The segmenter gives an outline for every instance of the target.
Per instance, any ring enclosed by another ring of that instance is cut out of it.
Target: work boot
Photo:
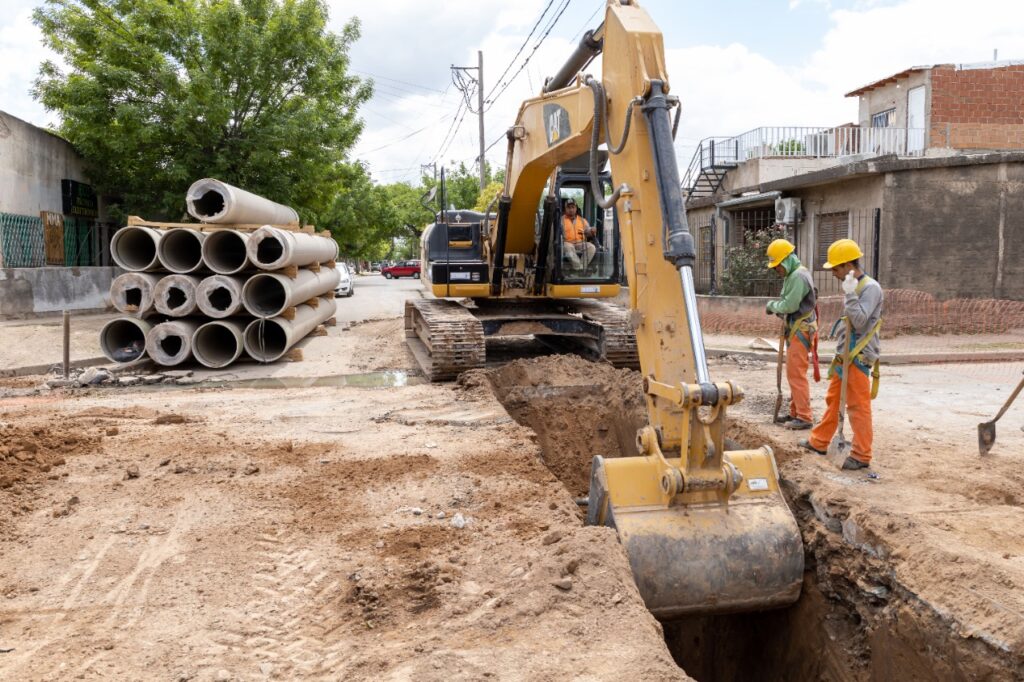
[[[785,425],[786,428],[792,430],[805,430],[809,429],[814,425],[810,422],[797,417],[789,420]]]
[[[817,449],[810,443],[808,439],[801,439],[798,443],[799,446],[806,449],[811,451],[819,455],[825,455],[827,451]]]
[[[783,415],[775,419],[775,423],[780,424],[785,424],[793,420],[795,418],[790,415]]]
[[[869,467],[869,464],[856,459],[852,456],[848,456],[844,462],[841,468],[844,470],[856,470]]]

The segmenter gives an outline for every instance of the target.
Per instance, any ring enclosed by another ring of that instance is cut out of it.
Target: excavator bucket
[[[778,486],[778,475],[770,448],[727,452],[726,457],[743,475],[742,483],[726,504],[707,492],[684,493],[667,500],[659,485],[660,470],[653,457],[593,458],[587,524],[615,527],[627,554],[637,586],[648,608],[659,620],[668,621],[689,615],[708,615],[770,609],[794,604],[800,594],[804,566],[802,541],[798,526]],[[667,462],[679,466],[678,458]]]

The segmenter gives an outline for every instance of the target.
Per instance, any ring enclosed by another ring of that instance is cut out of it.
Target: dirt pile
[[[526,360],[519,360],[487,373],[494,394],[517,422],[530,428],[537,434],[544,463],[575,496],[585,496],[589,488],[590,464],[594,456],[615,457],[636,454],[635,434],[647,421],[639,373],[626,369],[616,369],[610,365],[591,362],[576,356],[560,355]]]
[[[68,457],[92,450],[96,446],[101,436],[77,429],[69,429],[61,420],[49,425],[17,424],[0,423],[0,535],[7,531],[13,518],[34,509],[33,495],[23,494],[25,489],[47,478],[60,478],[59,468],[65,464]]]

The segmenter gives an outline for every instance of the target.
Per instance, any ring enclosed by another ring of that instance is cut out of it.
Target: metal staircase
[[[700,141],[681,182],[681,188],[686,200],[701,197],[713,196],[720,188],[726,174],[739,163],[740,150],[738,138],[733,137],[709,137]]]

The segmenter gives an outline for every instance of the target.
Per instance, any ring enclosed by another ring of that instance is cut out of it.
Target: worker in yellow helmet
[[[800,445],[819,454],[825,454],[830,441],[838,428],[839,409],[844,353],[849,352],[852,356],[847,384],[847,408],[854,433],[851,454],[842,465],[842,469],[855,470],[868,467],[871,461],[873,436],[871,402],[877,393],[878,383],[878,361],[880,354],[879,332],[883,305],[883,294],[881,285],[863,272],[860,260],[864,255],[857,243],[850,239],[840,239],[828,247],[828,260],[824,265],[841,284],[844,295],[844,315],[836,323],[832,335],[838,339],[837,352],[829,371],[830,382],[826,398],[826,410],[821,420],[812,430],[808,439],[800,441]],[[847,339],[846,328],[848,320],[853,333]]]
[[[811,428],[813,420],[807,371],[813,358],[815,381],[820,381],[817,359],[817,323],[816,292],[811,274],[801,263],[795,252],[795,246],[786,239],[775,239],[767,248],[768,267],[785,279],[779,298],[767,303],[766,312],[780,316],[785,320],[786,374],[791,396],[788,416],[779,419],[788,429],[799,430]]]

